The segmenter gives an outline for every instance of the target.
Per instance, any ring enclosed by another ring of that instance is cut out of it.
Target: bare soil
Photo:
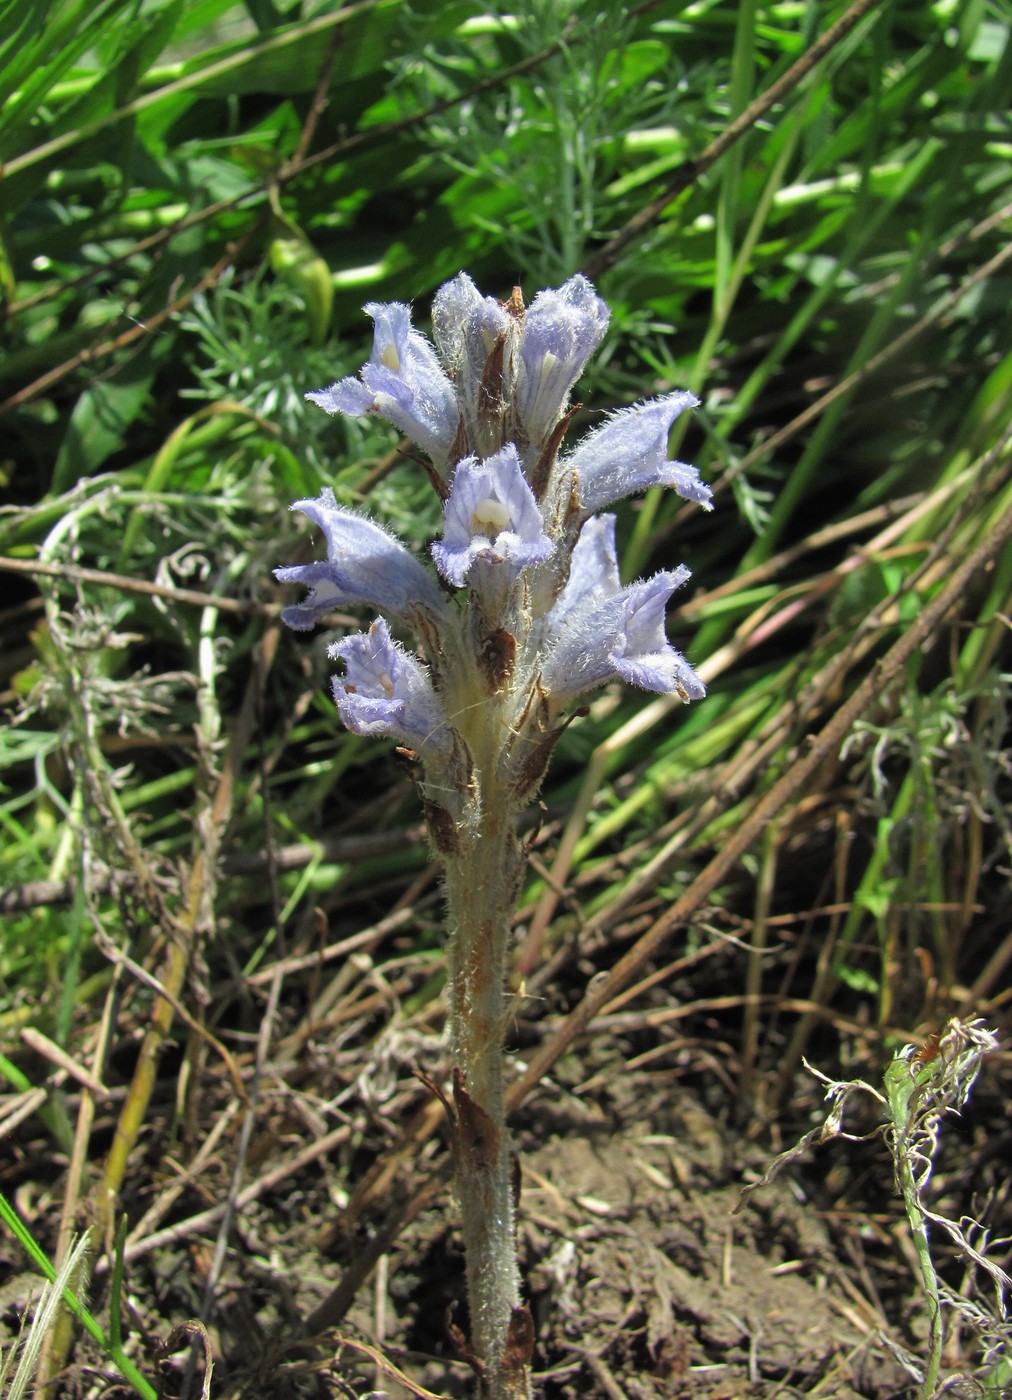
[[[727,1012],[724,994],[741,980],[731,945],[689,982],[659,983],[640,1013],[594,1028],[518,1111],[513,1129],[522,1169],[520,1252],[536,1334],[537,1394],[544,1400],[734,1400],[738,1397],[817,1396],[827,1400],[894,1400],[914,1396],[928,1328],[914,1256],[872,1099],[847,1120],[853,1136],[814,1148],[742,1204],[740,1191],[823,1115],[822,1085],[802,1072],[775,1116],[763,1111],[787,1035],[769,1015],[755,1071],[745,1080],[734,1044],[741,1011]],[[437,1080],[444,1070],[438,996],[428,990],[433,960],[397,950],[385,959],[301,972],[280,999],[251,1117],[246,1118],[222,1060],[205,1040],[182,1038],[167,1056],[123,1204],[130,1221],[124,1304],[131,1352],[167,1400],[201,1395],[206,1341],[191,1319],[205,1318],[211,1399],[269,1400],[474,1395],[473,1377],[452,1337],[467,1330],[463,1269],[440,1116],[416,1069]],[[1011,1057],[1002,1052],[987,1065],[966,1114],[947,1123],[933,1185],[935,1208],[981,1220],[995,1238],[1012,1233]],[[67,1163],[26,1119],[0,1166],[0,1184],[41,1240],[53,1247]],[[891,1051],[867,1025],[827,1017],[807,1054],[834,1076],[875,1080]],[[944,1370],[948,1394],[977,1395],[983,1344],[972,1328],[950,1317]],[[266,1004],[259,983],[231,1005],[229,1025],[214,1028],[242,1070],[249,1070]],[[101,1353],[79,1341],[57,1396],[125,1395]],[[0,1318],[5,1349],[32,1284],[13,1242],[0,1237]],[[562,980],[514,1031],[518,1062],[578,991]],[[306,1322],[379,1240],[386,1241],[338,1319],[316,1333]],[[939,1241],[936,1255],[946,1284],[992,1313],[995,1302],[953,1250]],[[109,1076],[128,1083],[144,1003],[139,999]],[[96,1153],[108,1146],[123,1089],[98,1114],[93,1137]],[[107,1316],[110,1274],[100,1264],[89,1294],[95,1312]],[[672,1023],[656,1017],[693,991],[698,1010]],[[431,1126],[398,1158],[398,1142],[420,1112]]]

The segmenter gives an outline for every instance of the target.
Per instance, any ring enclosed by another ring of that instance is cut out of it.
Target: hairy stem
[[[496,789],[493,747],[478,744],[490,761],[476,767],[469,822],[458,832],[459,850],[445,859],[450,944],[449,955],[450,1042],[454,1068],[455,1170],[465,1248],[471,1334],[465,1353],[480,1375],[482,1400],[525,1400],[529,1395],[529,1363],[532,1339],[530,1316],[520,1304],[520,1283],[515,1240],[514,1164],[506,1123],[503,1077],[503,1044],[506,1022],[506,961],[512,913],[523,859],[514,829],[513,803]],[[483,725],[491,738],[497,706],[491,703]]]

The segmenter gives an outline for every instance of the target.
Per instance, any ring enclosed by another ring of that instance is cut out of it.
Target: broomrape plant
[[[443,535],[430,547],[435,573],[380,525],[338,504],[332,490],[292,505],[324,533],[326,560],[275,570],[279,581],[308,585],[308,597],[281,614],[290,627],[307,631],[336,607],[367,606],[382,612],[369,629],[333,644],[328,655],[344,664],[331,686],[341,719],[354,734],[391,737],[414,764],[431,842],[444,867],[449,937],[449,1044],[452,1063],[452,1138],[466,1259],[471,1335],[466,1350],[486,1400],[527,1398],[534,1325],[521,1300],[515,1245],[513,1162],[504,1113],[503,1045],[506,1016],[506,964],[512,912],[521,887],[526,855],[517,834],[517,815],[535,798],[572,704],[593,688],[618,679],[687,701],[704,698],[705,686],[665,636],[665,604],[690,573],[683,565],[623,587],[616,558],[615,517],[598,511],[638,491],[663,485],[709,509],[711,493],[694,468],[668,459],[668,433],[675,418],[698,402],[690,392],[675,392],[615,414],[565,452],[561,449],[576,408],[568,406],[571,390],[605,333],[610,313],[588,280],[579,274],[525,306],[518,287],[506,302],[481,294],[463,272],[438,290],[432,310],[435,347],[413,327],[406,304],[367,304],[375,326],[372,354],[359,374],[306,397],[330,413],[382,416],[418,446],[443,508]],[[414,652],[395,639],[387,619],[416,640]]]

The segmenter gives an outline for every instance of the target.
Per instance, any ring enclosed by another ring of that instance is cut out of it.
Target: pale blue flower
[[[613,680],[622,680],[649,690],[676,695],[686,701],[705,697],[705,687],[684,657],[669,645],[665,632],[665,606],[671,594],[692,575],[685,565],[624,587],[620,587],[614,539],[614,516],[604,516],[587,521],[574,550],[570,579],[546,619],[548,649],[540,683],[557,710],[587,690]]]
[[[437,290],[432,307],[433,337],[443,365],[453,381],[460,399],[473,399],[489,358],[500,339],[506,337],[513,327],[513,320],[505,305],[494,297],[482,295],[467,274],[462,272]]]
[[[698,399],[688,391],[680,391],[615,413],[600,427],[587,434],[559,466],[561,471],[573,474],[581,511],[588,515],[629,495],[657,486],[673,488],[678,494],[710,509],[712,492],[702,481],[696,468],[680,462],[668,460],[668,434],[672,424],[683,410],[698,405]]]
[[[568,581],[549,615],[549,624],[557,630],[568,615],[584,611],[618,592],[621,586],[615,539],[616,517],[611,513],[590,518],[583,526],[572,551]]]
[[[333,695],[342,720],[349,731],[362,736],[387,736],[424,755],[449,751],[451,741],[448,727],[426,669],[394,641],[384,620],[378,618],[367,632],[348,636],[329,648],[328,657],[345,662],[345,673],[332,679]]]
[[[375,320],[372,355],[360,371],[360,379],[345,378],[328,389],[306,394],[307,398],[330,413],[339,412],[352,417],[374,413],[386,419],[430,455],[438,469],[443,469],[458,429],[459,413],[453,388],[428,340],[411,326],[409,306],[396,303],[368,303],[364,309]]]
[[[480,294],[467,274],[461,273],[438,290],[432,306],[433,334],[441,360],[455,387],[461,426],[455,446],[455,456],[476,455],[485,459],[499,450],[512,435],[515,346],[519,331],[518,308]]]
[[[383,528],[338,504],[332,491],[295,503],[325,534],[327,561],[276,570],[278,579],[308,584],[310,597],[281,615],[294,628],[308,628],[333,607],[370,604],[412,627],[428,665],[394,640],[384,619],[330,647],[344,669],[331,683],[339,715],[354,734],[392,738],[423,763],[419,781],[432,848],[444,863],[450,939],[448,966],[451,1054],[460,1143],[457,1155],[476,1363],[496,1392],[528,1393],[529,1314],[519,1307],[509,1148],[498,1042],[507,1019],[506,964],[512,907],[522,887],[526,849],[515,819],[540,789],[553,747],[565,729],[562,711],[592,688],[618,680],[688,701],[705,696],[705,685],[665,635],[665,604],[690,573],[684,565],[623,587],[615,551],[615,517],[594,512],[633,493],[663,484],[708,507],[711,495],[693,467],[667,460],[669,428],[678,414],[698,401],[685,391],[616,414],[559,461],[573,387],[608,326],[608,310],[586,278],[578,275],[524,307],[519,288],[505,301],[483,296],[463,272],[439,289],[432,308],[435,349],[411,327],[409,309],[399,303],[367,305],[375,324],[373,352],[360,374],[307,397],[331,412],[383,415],[430,456],[425,468],[443,506],[443,536],[430,547],[436,569],[428,570]]]
[[[312,591],[306,601],[283,609],[282,619],[290,628],[309,631],[322,616],[339,607],[369,605],[410,623],[446,619],[447,605],[433,576],[394,536],[367,518],[338,505],[332,489],[325,487],[319,498],[298,500],[291,508],[304,514],[323,531],[327,548],[327,561],[275,569],[275,576],[281,582],[306,584]]]
[[[545,561],[555,549],[554,541],[545,533],[541,513],[523,473],[515,446],[511,443],[484,461],[468,456],[458,464],[445,507],[443,538],[432,546],[432,553],[440,573],[455,587],[463,587],[475,561],[501,566],[503,576],[512,581],[525,567]]]
[[[531,444],[540,444],[551,432],[565,411],[570,391],[602,339],[609,322],[609,310],[585,277],[577,273],[559,289],[540,292],[524,314],[520,344],[522,371],[518,376],[517,395],[517,418]]]

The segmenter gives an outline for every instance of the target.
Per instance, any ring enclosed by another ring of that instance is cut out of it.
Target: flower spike
[[[425,469],[442,505],[442,532],[423,562],[379,525],[339,505],[332,491],[295,504],[324,533],[326,560],[275,571],[279,579],[308,585],[310,595],[281,614],[290,626],[306,630],[333,608],[368,605],[415,632],[420,655],[396,642],[384,618],[333,645],[329,654],[343,665],[331,688],[341,719],[354,734],[392,738],[412,755],[431,845],[442,864],[448,921],[447,994],[456,1192],[464,1239],[471,1329],[468,1346],[486,1400],[529,1400],[534,1324],[522,1300],[516,1246],[514,1158],[508,1130],[502,1037],[511,1017],[506,993],[513,906],[523,885],[525,854],[517,818],[540,789],[567,707],[595,686],[621,681],[687,701],[705,696],[703,682],[665,634],[665,607],[672,592],[690,577],[683,565],[623,587],[616,551],[615,516],[595,512],[636,492],[666,485],[709,509],[710,493],[694,468],[668,459],[668,432],[678,415],[698,402],[685,390],[616,413],[559,457],[574,416],[570,395],[607,328],[609,311],[585,276],[577,275],[525,305],[519,287],[505,300],[483,295],[463,271],[438,290],[432,307],[433,345],[412,326],[408,306],[396,302],[365,307],[375,324],[372,354],[359,375],[307,396],[330,413],[382,415],[430,457]]]

